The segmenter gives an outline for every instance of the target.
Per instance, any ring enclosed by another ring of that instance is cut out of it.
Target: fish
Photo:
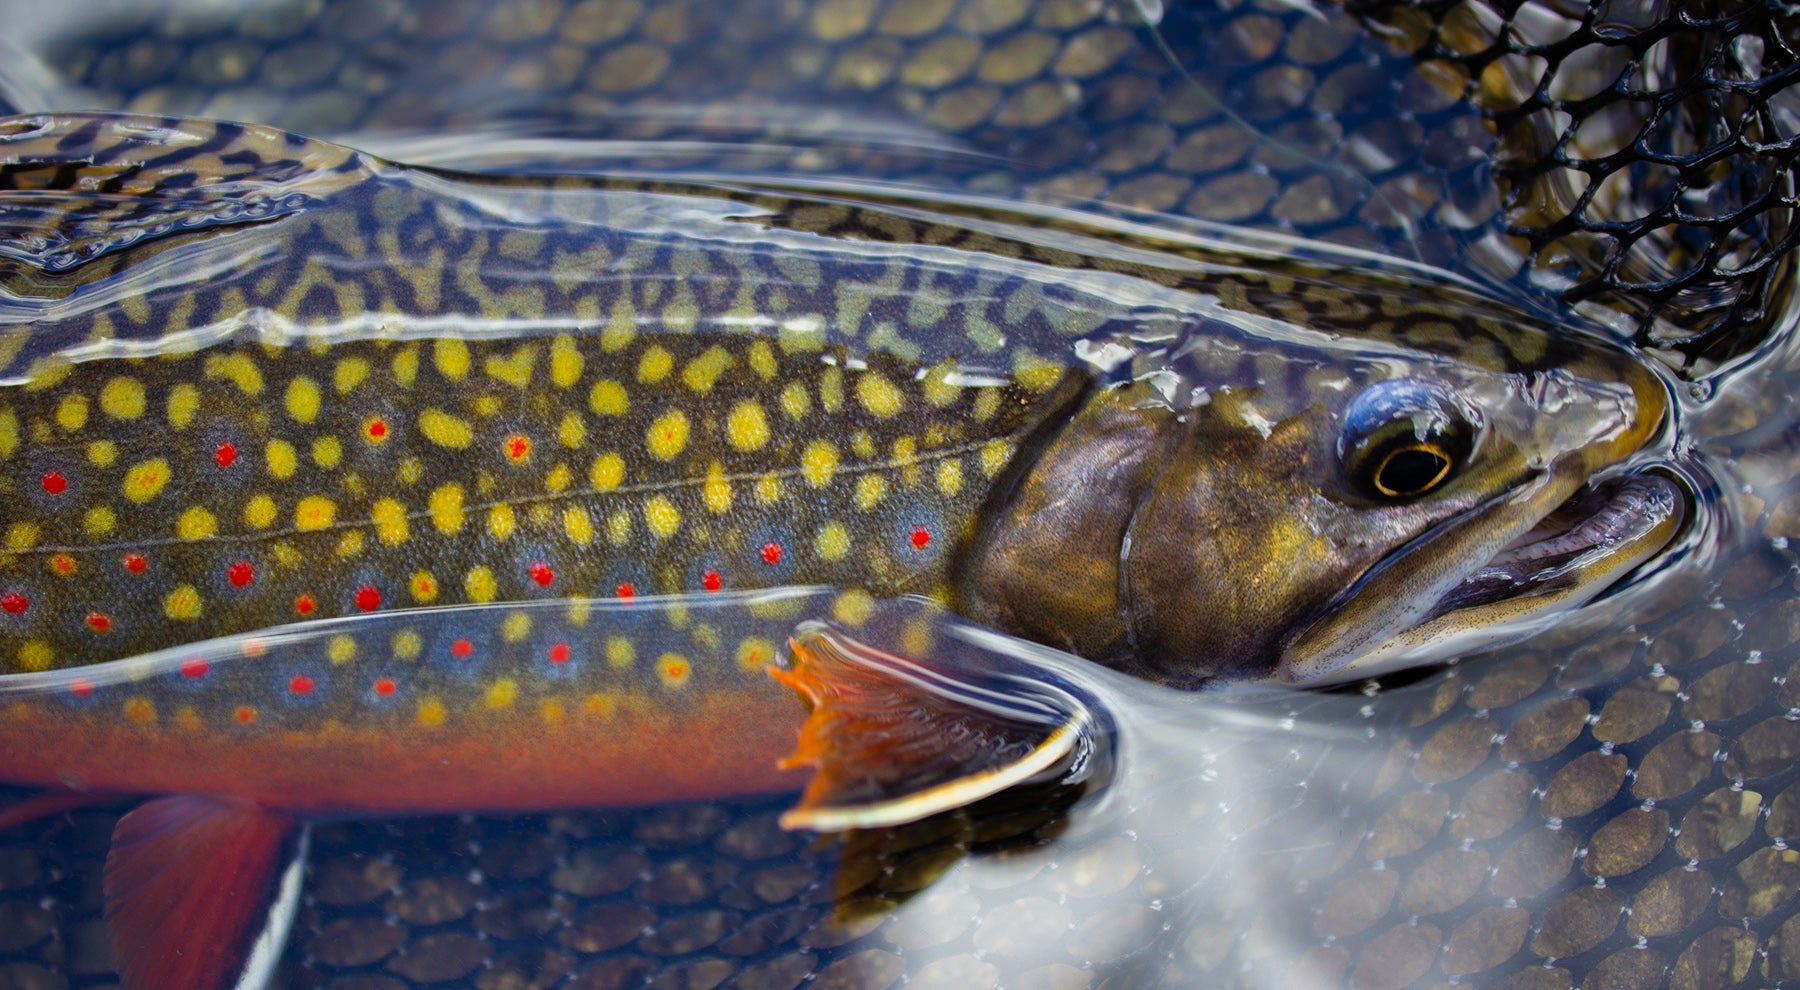
[[[1112,220],[961,198],[944,203],[673,180],[505,179],[418,169],[256,125],[90,112],[0,119],[0,650],[0,780],[47,791],[13,819],[95,795],[158,794],[120,820],[107,870],[111,940],[126,987],[253,985],[265,975],[296,899],[308,823],[334,817],[586,807],[794,789],[797,768],[819,766],[788,826],[832,831],[914,821],[1044,773],[1091,765],[1097,706],[1074,695],[1018,707],[1028,688],[956,693],[963,671],[933,662],[930,636],[899,639],[912,667],[850,662],[858,620],[921,597],[983,627],[1181,690],[1237,681],[1317,685],[1376,676],[1529,630],[1602,593],[1677,541],[1693,498],[1667,461],[1668,384],[1636,356],[1534,317],[1449,275],[1313,248],[1223,242]],[[929,681],[963,700],[894,719],[888,697],[919,697]]]

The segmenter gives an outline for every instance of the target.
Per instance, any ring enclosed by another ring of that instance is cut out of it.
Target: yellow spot
[[[290,570],[298,568],[306,560],[292,544],[286,541],[277,541],[272,545],[271,550],[272,557],[281,568]]]
[[[1012,457],[1013,449],[1011,442],[1003,440],[991,440],[982,447],[979,456],[980,469],[985,476],[991,478],[997,475],[1006,465]]]
[[[530,614],[515,611],[508,614],[502,622],[501,629],[503,641],[510,643],[516,643],[524,641],[531,634],[532,624]]]
[[[643,353],[640,359],[637,371],[637,378],[641,383],[652,384],[658,382],[665,378],[673,368],[674,360],[672,355],[660,345],[651,344]]]
[[[358,530],[347,530],[341,534],[336,551],[339,557],[343,559],[350,559],[360,554],[364,546],[364,539],[362,533]]]
[[[833,562],[841,560],[846,556],[850,546],[850,536],[846,528],[841,523],[833,521],[822,528],[815,537],[814,548],[820,558]]]
[[[819,400],[822,407],[828,412],[836,412],[842,407],[844,399],[842,375],[842,371],[835,366],[826,368],[820,376],[818,384]]]
[[[327,655],[330,662],[334,665],[344,665],[355,659],[357,651],[357,644],[355,638],[346,634],[338,634],[329,639],[327,645]]]
[[[619,510],[612,513],[608,521],[608,532],[609,540],[615,545],[623,545],[630,539],[632,528],[631,517],[623,510]]]
[[[762,404],[753,400],[745,400],[735,405],[730,411],[727,418],[727,438],[732,447],[740,451],[749,452],[763,449],[771,436]]]
[[[516,516],[511,505],[506,503],[501,503],[493,506],[488,513],[487,523],[490,534],[497,540],[504,541],[512,535],[516,528]]]
[[[858,458],[865,460],[873,458],[875,451],[875,443],[873,437],[865,430],[858,429],[854,432],[851,439],[851,448]]]
[[[534,371],[537,352],[537,346],[530,344],[521,344],[510,357],[490,356],[484,361],[484,370],[488,376],[516,388],[523,388],[529,385]]]
[[[615,713],[617,706],[617,701],[609,695],[601,693],[588,694],[583,700],[582,705],[583,713],[592,718],[607,718]]]
[[[144,413],[146,405],[145,388],[136,379],[124,376],[117,376],[108,380],[99,393],[100,406],[104,413],[113,419],[136,419]]]
[[[116,460],[118,451],[113,441],[107,440],[101,440],[89,443],[87,451],[90,462],[98,467],[110,467]]]
[[[974,404],[973,415],[977,421],[985,422],[993,417],[998,408],[1000,399],[999,390],[992,388],[984,388],[979,391]]]
[[[179,585],[166,596],[163,603],[164,614],[171,620],[182,621],[191,621],[199,618],[202,613],[202,601],[198,590],[189,584],[184,583]]]
[[[887,489],[886,479],[880,474],[868,473],[859,477],[854,498],[858,509],[867,511],[879,505],[885,497]]]
[[[621,416],[629,409],[629,398],[625,389],[619,382],[608,379],[596,382],[589,391],[589,408],[596,416]]]
[[[5,537],[5,542],[7,549],[15,552],[27,550],[36,545],[40,538],[41,532],[37,524],[29,521],[14,522],[8,527]]]
[[[315,531],[331,526],[335,519],[336,505],[331,500],[322,496],[308,496],[300,500],[296,506],[294,516],[295,528],[301,531]]]
[[[738,644],[736,651],[736,659],[740,668],[749,671],[760,671],[774,661],[776,656],[774,644],[769,640],[759,637],[747,637]]]
[[[699,356],[690,361],[683,371],[683,380],[690,389],[702,395],[710,393],[720,377],[735,363],[735,359],[722,347],[716,345],[709,348]]]
[[[539,716],[546,725],[557,726],[566,721],[566,709],[560,700],[553,698],[545,699],[539,703]]]
[[[447,717],[447,708],[442,701],[434,697],[428,697],[420,701],[415,719],[418,724],[425,727],[436,727],[442,725]]]
[[[310,424],[316,419],[321,407],[321,394],[318,384],[308,376],[297,376],[289,382],[285,397],[285,407],[290,417],[301,423]]]
[[[569,335],[564,334],[556,336],[551,345],[551,379],[557,387],[566,388],[573,386],[580,378],[584,365],[584,359],[577,348],[574,339]]]
[[[815,440],[808,444],[802,454],[801,467],[802,475],[811,486],[818,488],[828,485],[836,471],[838,463],[838,451],[834,444],[825,440]]]
[[[175,530],[178,538],[185,541],[190,541],[208,539],[217,533],[217,520],[210,512],[198,506],[188,508],[177,520]]]
[[[662,655],[657,660],[656,669],[658,677],[665,687],[672,689],[682,687],[690,678],[692,670],[690,661],[680,654],[670,652]]]
[[[209,356],[205,361],[204,372],[208,377],[225,379],[234,383],[244,395],[253,397],[260,394],[264,383],[260,370],[249,356],[241,353]]]
[[[754,372],[765,380],[773,379],[778,370],[778,365],[772,348],[767,341],[759,339],[752,343],[748,349],[747,358],[748,364]]]
[[[608,322],[601,332],[601,349],[607,353],[616,353],[624,349],[634,337],[637,317],[629,293],[622,293],[615,303]]]
[[[0,458],[10,457],[17,449],[20,442],[19,420],[16,412],[10,408],[0,410]]]
[[[23,669],[29,671],[42,671],[54,666],[54,650],[48,642],[40,639],[33,639],[22,644],[17,654],[18,665]]]
[[[434,575],[428,570],[421,570],[413,573],[409,580],[409,589],[414,600],[421,603],[427,603],[436,599],[439,589],[438,583]]]
[[[409,524],[404,506],[396,500],[389,498],[383,498],[374,503],[371,509],[371,516],[377,535],[382,542],[391,546],[400,544],[409,537]]]
[[[732,489],[724,474],[723,467],[719,461],[713,461],[709,466],[702,488],[703,500],[708,509],[716,514],[723,514],[730,509],[733,499]]]
[[[491,417],[497,414],[502,408],[501,400],[494,395],[485,393],[478,396],[473,403],[474,412],[478,415],[484,417]]]
[[[856,385],[857,398],[862,407],[873,415],[882,418],[890,417],[900,412],[904,404],[904,394],[887,377],[877,372],[872,371],[862,374]]]
[[[955,495],[960,491],[963,480],[963,474],[960,462],[955,460],[945,460],[939,463],[936,473],[936,482],[939,489],[947,495]]]
[[[433,343],[433,363],[440,375],[451,381],[460,381],[466,377],[470,369],[471,361],[467,346],[463,341],[453,338],[440,338]]]
[[[623,669],[631,667],[635,661],[635,650],[631,641],[624,637],[614,636],[607,640],[605,648],[606,658],[609,665],[616,669]]]
[[[414,484],[423,477],[424,469],[422,461],[416,457],[407,457],[401,463],[396,472],[397,479],[404,484]]]
[[[597,490],[604,491],[618,487],[623,481],[625,468],[623,460],[617,453],[607,452],[596,458],[590,471],[590,484]]]
[[[271,497],[265,494],[254,495],[246,504],[243,513],[244,522],[249,526],[256,529],[264,529],[272,525],[278,513],[276,505]]]
[[[1035,392],[1043,392],[1055,385],[1063,376],[1066,369],[1061,365],[1048,361],[1028,351],[1021,350],[1015,354],[1014,378],[1022,387]]]
[[[561,493],[570,486],[572,479],[572,473],[566,463],[558,462],[547,474],[545,478],[545,485],[547,490],[552,493]]]
[[[652,496],[645,504],[644,514],[647,527],[659,538],[666,538],[674,534],[680,526],[681,514],[663,495]]]
[[[929,369],[922,381],[922,391],[927,402],[936,407],[945,407],[955,402],[961,394],[961,387],[951,382],[951,375],[957,371],[956,360],[946,359]]]
[[[777,503],[782,497],[782,484],[779,477],[772,475],[767,475],[758,479],[755,487],[755,491],[758,501],[764,505],[771,505]]]
[[[868,593],[858,590],[843,592],[834,599],[831,606],[833,617],[843,624],[851,626],[859,626],[868,619],[874,610],[875,601]]]
[[[335,469],[341,462],[342,454],[342,447],[340,442],[336,437],[327,436],[316,438],[312,443],[312,457],[316,465],[322,469],[329,470]]]
[[[137,464],[128,469],[122,482],[122,492],[129,501],[142,504],[149,501],[161,493],[171,477],[171,471],[166,460],[162,458],[155,458]]]
[[[270,440],[265,446],[265,457],[269,474],[280,481],[293,477],[298,465],[298,456],[293,446],[285,440]]]
[[[192,384],[183,383],[175,385],[171,390],[166,402],[166,414],[171,427],[177,430],[183,429],[189,425],[199,410],[201,399],[198,389]]]
[[[519,692],[519,687],[516,681],[508,678],[503,678],[493,682],[485,691],[485,702],[488,708],[497,710],[509,707],[516,702]]]
[[[430,442],[438,446],[453,449],[467,449],[472,441],[472,430],[467,421],[437,409],[428,409],[421,414],[418,421],[419,430]]]
[[[594,538],[594,529],[592,521],[586,509],[578,504],[565,508],[562,518],[564,529],[569,539],[577,546],[588,546]]]
[[[810,411],[811,399],[805,385],[798,381],[793,381],[784,387],[780,395],[780,402],[784,413],[791,420],[800,420]]]
[[[154,703],[146,698],[140,696],[131,698],[124,703],[123,710],[126,718],[134,724],[147,725],[154,723],[156,719],[156,709]]]
[[[85,529],[90,537],[103,537],[112,532],[116,526],[116,516],[111,508],[104,506],[97,506],[88,510],[85,517]]]
[[[434,526],[439,532],[448,535],[458,533],[464,524],[464,492],[460,484],[448,483],[439,487],[432,492],[428,500],[428,510]]]
[[[559,424],[557,431],[558,440],[566,447],[572,449],[581,446],[586,438],[586,429],[585,422],[580,415],[571,412],[566,414]]]
[[[65,396],[59,404],[56,413],[56,420],[59,426],[66,431],[75,431],[83,427],[87,421],[89,412],[89,403],[85,396],[75,393]]]
[[[646,443],[651,454],[659,460],[668,461],[678,456],[687,444],[690,426],[686,415],[682,410],[676,409],[662,415],[651,424],[646,433]]]
[[[193,707],[184,705],[176,710],[173,721],[182,729],[192,731],[200,729],[202,725],[200,717]]]
[[[392,639],[392,653],[397,659],[406,660],[416,659],[421,653],[423,648],[423,639],[416,630],[407,629],[396,633]]]
[[[333,384],[335,391],[340,395],[347,395],[366,379],[370,373],[370,365],[365,359],[358,357],[347,357],[339,361],[334,367]]]
[[[492,602],[497,594],[497,580],[491,569],[484,565],[478,565],[468,571],[464,579],[464,589],[470,601],[478,603]]]
[[[393,359],[392,364],[393,375],[397,383],[403,387],[410,387],[416,379],[419,365],[418,349],[414,347],[408,347],[397,353]]]

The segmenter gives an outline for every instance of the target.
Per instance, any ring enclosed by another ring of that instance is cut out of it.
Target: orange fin
[[[263,986],[277,961],[298,902],[306,840],[305,830],[291,814],[236,800],[184,795],[156,798],[127,813],[117,824],[105,871],[106,917],[123,986],[129,990],[176,987],[205,990]]]
[[[928,662],[884,650],[835,626],[807,622],[790,642],[791,667],[770,669],[769,674],[801,695],[812,707],[795,752],[781,766],[817,768],[799,803],[779,819],[783,828],[835,831],[900,825],[969,804],[1025,782],[1091,769],[1100,724],[1089,704],[1025,662],[1011,657],[1013,670],[995,670],[991,654],[974,664]],[[914,622],[906,638],[919,647],[922,625]],[[962,661],[970,654],[967,643],[949,651]]]

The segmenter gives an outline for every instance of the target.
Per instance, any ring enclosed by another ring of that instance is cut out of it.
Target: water
[[[843,842],[815,842],[774,827],[781,800],[591,814],[331,824],[318,829],[306,901],[276,985],[296,987],[734,985],[930,985],[963,986],[1418,985],[1545,986],[1615,979],[1618,985],[1725,986],[1800,977],[1792,946],[1800,880],[1787,845],[1800,830],[1791,670],[1797,662],[1795,474],[1792,312],[1763,319],[1762,337],[1688,368],[1677,384],[1678,466],[1706,499],[1701,523],[1669,566],[1545,636],[1373,691],[1185,697],[1094,673],[1121,730],[1108,786],[1010,796],[972,813]],[[411,161],[493,171],[591,170],[750,176],[820,187],[878,181],[1098,209],[1155,224],[1220,221],[1422,259],[1501,284],[1539,312],[1559,311],[1550,299],[1523,296],[1525,252],[1508,237],[1481,115],[1341,14],[1275,6],[1209,15],[1172,5],[1159,26],[1194,78],[1171,69],[1130,5],[946,5],[941,27],[919,3],[914,35],[847,4],[766,4],[729,18],[710,5],[599,5],[624,27],[572,56],[521,6],[515,20],[473,6],[433,12],[263,4],[245,20],[202,3],[156,11],[156,29],[100,6],[51,17],[36,8],[5,11],[19,56],[0,80],[19,109],[97,105],[267,121]],[[95,809],[0,836],[0,987],[107,986],[97,875],[113,816]],[[1629,337],[1630,322],[1602,307],[1603,329]],[[954,38],[980,42],[966,68]]]

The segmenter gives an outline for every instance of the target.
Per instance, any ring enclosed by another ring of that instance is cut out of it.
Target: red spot
[[[255,580],[255,571],[253,565],[246,561],[241,561],[231,564],[227,569],[227,578],[233,586],[241,588],[247,586]]]
[[[616,589],[616,596],[622,599],[629,599],[634,597],[636,592],[633,584],[629,582],[623,582],[618,585]]]
[[[370,440],[377,441],[385,439],[388,433],[388,427],[384,420],[375,418],[367,422],[365,429],[366,435]]]
[[[914,529],[910,535],[910,542],[913,547],[917,549],[923,549],[931,542],[931,535],[929,531],[922,527]]]
[[[397,686],[395,682],[391,680],[383,678],[376,681],[373,686],[374,691],[378,696],[385,697],[393,695],[397,690]]]
[[[515,462],[525,461],[529,456],[531,451],[531,440],[521,435],[515,434],[508,437],[504,442],[504,449],[508,457]]]
[[[16,615],[21,614],[30,607],[30,599],[21,593],[13,592],[0,597],[0,609],[10,614]]]
[[[74,558],[66,554],[56,554],[50,558],[49,565],[53,572],[62,577],[68,577],[74,574],[77,568]]]
[[[86,625],[96,633],[106,633],[112,626],[112,621],[109,616],[102,613],[93,612],[88,614],[85,619]]]
[[[552,645],[548,651],[548,657],[551,662],[558,664],[566,663],[570,658],[570,647],[565,643],[559,642]]]
[[[213,458],[219,467],[228,468],[234,463],[238,455],[236,447],[229,442],[221,442],[214,452]]]
[[[123,556],[122,563],[125,569],[131,573],[136,574],[142,573],[147,569],[148,563],[145,557],[138,554],[133,553]]]
[[[309,594],[302,594],[295,599],[294,607],[296,612],[301,615],[308,615],[312,613],[316,610],[317,606],[316,600]]]
[[[51,471],[42,476],[41,483],[44,491],[51,495],[59,495],[66,491],[68,484],[66,477],[62,473],[55,471]]]
[[[458,658],[465,658],[471,655],[473,651],[473,645],[467,638],[462,638],[454,641],[450,648],[452,655]]]
[[[289,691],[295,694],[304,695],[312,693],[315,688],[315,682],[310,678],[304,675],[297,675],[290,680],[288,687]]]
[[[79,698],[85,698],[89,697],[93,694],[94,688],[93,683],[85,679],[74,679],[70,684],[70,692],[75,696]]]
[[[555,571],[545,563],[534,563],[529,569],[529,576],[536,584],[547,587],[552,583],[555,577]]]
[[[248,725],[256,721],[257,713],[255,709],[247,706],[241,706],[234,711],[234,718],[241,724]]]
[[[718,571],[710,570],[703,575],[703,586],[707,592],[716,592],[720,590],[722,586],[722,578]]]
[[[766,564],[773,565],[779,563],[782,557],[783,551],[780,545],[774,542],[769,542],[764,545],[761,550],[761,557]]]
[[[365,586],[357,590],[355,597],[355,604],[361,611],[374,611],[380,607],[382,600],[379,590],[373,586]]]
[[[211,665],[203,659],[193,658],[183,662],[180,668],[181,675],[190,679],[197,679],[208,673]]]

